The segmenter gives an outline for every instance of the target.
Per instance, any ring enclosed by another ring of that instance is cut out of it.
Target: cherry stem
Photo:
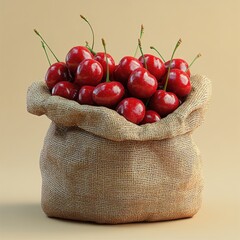
[[[138,45],[143,59],[144,63],[145,70],[146,68],[147,70],[147,66],[145,57],[142,50],[141,41],[142,40],[138,39]]]
[[[49,46],[38,31],[35,29],[34,28],[34,32],[37,33],[35,34],[39,36],[42,41],[47,47],[55,58],[57,62],[61,62],[59,60]]]
[[[202,56],[200,53],[193,59],[193,60],[190,64],[186,70],[187,72],[193,64],[198,58]]]
[[[141,28],[139,40],[140,38],[140,41],[144,32],[144,28],[142,23]],[[138,44],[134,54],[134,57],[136,57],[138,51],[139,45],[140,44]]]
[[[177,49],[181,43],[182,42],[181,38],[180,38],[177,43],[172,54],[168,68],[167,76],[165,84],[163,90],[166,91],[169,77],[170,73],[171,66],[174,55]]]
[[[150,100],[150,98],[148,98],[145,103],[145,106],[148,107]]]
[[[85,43],[87,44],[85,45],[88,50],[94,55],[96,55],[96,52],[94,51],[93,50],[89,45],[90,44],[86,41]]]
[[[42,47],[44,51],[48,62],[51,67],[51,63],[48,55],[46,50],[45,45],[43,41],[41,41]]]
[[[89,25],[89,26],[91,30],[92,34],[92,45],[91,49],[93,50],[94,48],[95,38],[94,31],[89,21],[82,15],[79,16]]]
[[[151,49],[155,50],[164,62],[165,62],[165,60],[161,54],[155,47],[151,46],[150,45],[150,49]]]
[[[106,61],[107,69],[106,78],[106,82],[110,82],[109,75],[109,66],[107,54],[106,48],[106,44],[104,39],[102,37],[102,44],[104,48],[104,50]]]

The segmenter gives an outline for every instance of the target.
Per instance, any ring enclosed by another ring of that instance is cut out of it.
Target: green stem
[[[170,71],[171,66],[173,57],[177,49],[181,43],[182,41],[183,40],[179,39],[175,47],[171,57],[168,69],[166,81],[164,86],[163,90],[166,91],[169,77]]]
[[[92,34],[92,45],[91,49],[93,50],[94,48],[95,38],[94,31],[89,21],[82,15],[79,16],[89,25],[89,26],[91,30]]]
[[[44,50],[47,60],[50,66],[51,66],[51,63],[48,55],[46,50],[45,45],[43,41],[41,41],[43,50]]]
[[[148,107],[150,100],[150,98],[148,98],[145,103],[145,106]]]
[[[106,48],[106,44],[104,39],[102,39],[102,44],[104,48],[104,50],[106,61],[107,69],[106,78],[106,82],[110,82],[109,75],[109,66],[107,54]]]
[[[142,24],[141,26],[140,37],[139,36],[140,41],[144,32],[144,28]],[[134,57],[136,57],[138,51],[139,45],[140,44],[138,44],[134,54]]]
[[[142,50],[141,41],[142,40],[138,39],[138,45],[143,59],[144,63],[145,70],[146,68],[147,70],[147,66],[145,57]]]
[[[158,50],[154,47],[152,46],[150,46],[150,49],[152,49],[156,51],[163,61],[164,63],[165,61],[165,60]]]
[[[93,50],[89,45],[87,41],[86,40],[86,44],[85,45],[88,50],[95,56],[96,54],[95,50],[94,52]]]
[[[34,31],[40,38],[48,48],[52,54],[55,58],[57,62],[60,62],[49,46],[38,31],[35,29],[34,30]]]
[[[186,70],[187,71],[188,71],[194,62],[200,57],[201,57],[201,56],[200,52],[193,60],[190,64]]]

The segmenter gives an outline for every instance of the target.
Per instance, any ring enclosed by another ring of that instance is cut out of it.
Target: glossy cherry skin
[[[70,79],[69,71],[65,63],[63,62],[58,62],[53,64],[49,67],[45,76],[45,80],[47,87],[51,90],[58,82],[63,81],[69,81]]]
[[[95,54],[94,59],[100,63],[102,65],[103,69],[103,81],[105,81],[106,80],[107,70],[106,57],[104,52],[99,52]],[[109,70],[109,74],[110,78],[111,78],[115,69],[115,62],[111,55],[109,54],[105,54],[107,55]]]
[[[138,124],[142,121],[145,115],[146,109],[144,103],[140,100],[136,98],[130,97],[131,98],[126,98],[121,101],[118,105],[116,109],[116,110],[119,114],[123,116],[129,121],[133,123]]]
[[[78,91],[79,89],[77,85],[73,83],[66,81],[61,81],[63,82],[59,82],[53,87],[52,91],[52,95],[60,96],[67,99],[71,100],[75,100],[77,97]]]
[[[149,123],[153,123],[159,121],[160,121],[161,118],[159,114],[155,111],[151,110],[147,110],[145,114],[144,118],[141,123],[141,125],[144,124]]]
[[[130,76],[128,80],[128,82],[127,87],[131,95],[137,98],[148,98],[152,96],[155,92],[157,90],[158,84],[158,83],[155,77],[151,74],[144,68],[139,68],[135,70],[134,70]]]
[[[93,99],[94,102],[98,105],[108,107],[113,107],[117,105],[120,101],[122,98],[124,94],[124,89],[123,85],[119,82],[113,81],[109,82],[107,82],[101,83],[95,87],[95,88],[92,95]]]
[[[191,91],[191,84],[190,79],[187,73],[182,71],[178,69],[171,69],[169,75],[169,77],[167,87],[167,91],[172,92],[176,94],[178,98],[187,96]],[[165,84],[166,78],[167,78],[166,74],[163,79],[163,82],[161,83]]]
[[[84,59],[79,65],[76,72],[75,79],[75,83],[79,84],[79,86],[87,85],[94,86],[98,85],[101,81],[103,76],[103,68],[101,64],[97,61],[93,59]]]
[[[145,62],[146,60],[147,69],[158,81],[163,77],[166,71],[166,68],[162,60],[159,58],[150,54],[144,54]],[[144,60],[142,56],[139,59],[139,60],[143,65],[144,67]]]
[[[142,67],[142,66],[141,62],[137,59],[133,57],[129,56],[124,56],[120,61],[118,65],[115,69],[114,74],[114,78],[115,80],[120,82],[124,85],[126,85],[129,77],[133,71],[137,69],[138,68]]]
[[[79,64],[84,60],[87,59],[92,59],[93,57],[92,53],[85,47],[83,46],[78,46],[71,48],[67,55],[65,59],[67,66],[69,69],[73,77],[74,77]]]
[[[80,104],[91,105],[95,105],[95,104],[92,97],[93,91],[95,87],[93,86],[88,86],[84,85],[86,86],[82,86],[79,91],[77,100]]]
[[[179,69],[183,71],[183,72],[187,72],[185,73],[190,77],[191,74],[189,68],[188,70],[189,65],[188,64],[185,60],[181,59],[172,59],[172,63],[171,64],[170,69]],[[170,60],[166,62],[165,63],[166,70],[169,66],[170,62]]]
[[[162,118],[167,116],[167,115],[171,113],[176,109],[177,109],[180,103],[179,104],[179,100],[175,94],[170,92],[167,92],[163,90],[157,90],[153,96],[151,98],[149,102],[149,109],[156,111]]]

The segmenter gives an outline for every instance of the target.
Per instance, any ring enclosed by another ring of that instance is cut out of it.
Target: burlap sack
[[[28,89],[27,100],[27,108],[30,113],[37,115],[45,115],[50,118],[52,122],[48,131],[41,154],[40,163],[42,178],[42,208],[49,217],[54,217],[111,224],[146,221],[156,221],[192,217],[199,209],[201,202],[201,193],[203,186],[201,171],[201,159],[199,151],[192,139],[192,133],[203,121],[205,110],[211,94],[211,83],[205,76],[196,75],[191,78],[193,89],[187,99],[176,111],[157,123],[140,126],[131,123],[114,111],[103,107],[88,106],[56,96],[51,96],[44,82],[36,82]]]

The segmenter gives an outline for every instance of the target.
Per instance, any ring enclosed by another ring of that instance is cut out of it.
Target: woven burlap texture
[[[42,177],[42,208],[48,217],[53,217],[110,224],[149,221],[157,221],[191,217],[199,210],[201,203],[201,194],[203,186],[201,171],[201,157],[198,149],[192,139],[192,133],[203,121],[211,94],[211,83],[209,79],[200,75],[191,76],[192,91],[183,104],[171,114],[155,123],[138,126],[126,120],[116,112],[104,107],[81,105],[75,102],[56,96],[51,96],[44,82],[35,82],[29,87],[27,95],[27,108],[30,113],[40,116],[44,114],[53,121],[45,138],[40,160],[40,165]]]

